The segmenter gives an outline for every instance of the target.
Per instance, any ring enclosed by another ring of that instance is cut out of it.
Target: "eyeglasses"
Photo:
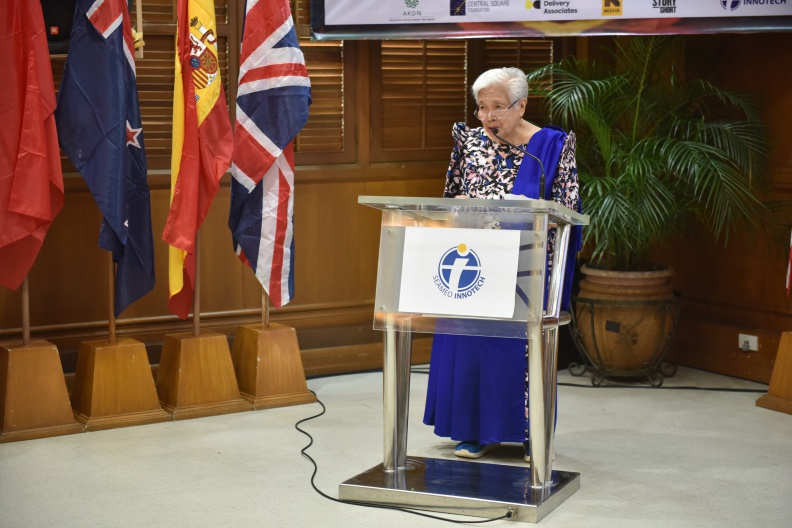
[[[519,101],[519,99],[512,103],[507,107],[498,106],[493,110],[487,110],[483,108],[479,107],[474,110],[474,116],[478,119],[482,121],[486,118],[492,118],[499,119]]]

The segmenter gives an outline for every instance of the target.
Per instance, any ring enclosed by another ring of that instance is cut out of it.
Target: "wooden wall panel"
[[[438,196],[442,195],[443,176],[431,179],[369,182],[359,181],[336,183],[311,182],[297,185],[295,207],[296,265],[295,306],[331,303],[345,304],[362,301],[373,304],[375,289],[381,212],[357,203],[359,195]]]
[[[681,321],[677,335],[674,358],[677,363],[708,371],[767,383],[771,376],[781,335],[776,330],[726,322],[702,317],[693,308],[687,308]],[[739,333],[747,333],[758,337],[759,351],[743,351],[737,346]]]
[[[781,332],[792,330],[792,305],[784,287],[789,253],[789,234],[792,221],[788,215],[778,236],[744,232],[731,239],[726,247],[695,234],[676,242],[673,249],[664,255],[676,270],[675,286],[683,295],[680,330],[670,357],[680,364],[767,383],[770,377]],[[781,65],[792,64],[792,35],[785,33],[734,36],[724,52],[735,67],[724,74],[723,86],[758,95],[763,103],[763,112],[768,126],[771,151],[766,175],[770,183],[764,199],[769,202],[792,199],[792,98],[792,70]],[[738,333],[758,335],[760,352],[748,354],[738,350]]]
[[[357,204],[358,195],[440,196],[443,189],[445,166],[444,162],[413,167],[385,167],[341,169],[298,169],[295,198],[296,264],[296,294],[290,305],[271,313],[273,320],[301,329],[329,328],[324,334],[309,331],[306,342],[312,347],[332,349],[344,364],[356,356],[353,350],[345,352],[345,346],[360,346],[358,341],[377,342],[381,337],[371,330],[378,252],[380,211]],[[32,335],[51,339],[65,355],[75,353],[81,341],[107,335],[109,274],[108,253],[96,247],[101,216],[82,179],[68,176],[66,204],[50,232],[30,277]],[[237,324],[260,320],[262,289],[251,271],[234,255],[227,219],[230,196],[229,175],[225,176],[200,233],[202,326],[232,335]],[[131,335],[149,344],[160,344],[165,333],[191,328],[191,322],[179,320],[168,311],[167,245],[160,239],[169,208],[169,185],[166,175],[150,176],[156,281],[155,290],[130,306],[117,321],[119,335]],[[0,292],[0,339],[15,339],[21,334],[20,293],[4,290]],[[314,352],[312,362],[319,362],[319,371],[338,372],[338,365]],[[364,365],[376,363],[368,348]]]
[[[31,320],[33,325],[48,324],[53,321],[68,325],[101,318],[107,319],[107,311],[101,306],[107,299],[106,279],[108,272],[108,262],[103,259],[105,252],[97,247],[98,236],[101,217],[97,206],[80,179],[68,179],[66,183],[65,205],[50,229],[29,276]],[[2,323],[0,327],[21,326],[21,293],[0,289]]]
[[[296,296],[288,306],[271,312],[271,320],[296,327],[300,344],[315,351],[310,354],[311,372],[317,374],[376,367],[382,335],[371,330],[379,235],[379,212],[357,204],[358,194],[417,195],[441,196],[447,156],[440,162],[416,163],[412,160],[372,166],[369,162],[369,43],[350,43],[328,55],[322,46],[305,41],[307,67],[317,82],[311,116],[320,122],[324,113],[341,106],[345,121],[326,133],[344,138],[343,149],[336,153],[326,142],[313,145],[309,156],[298,145],[295,202],[296,252]],[[80,342],[105,337],[108,332],[110,256],[96,246],[101,216],[84,182],[65,159],[66,204],[50,232],[30,277],[32,334],[57,344],[67,372],[74,367]],[[147,136],[154,244],[156,284],[153,291],[127,308],[117,321],[119,336],[131,336],[146,343],[150,359],[156,363],[164,334],[191,328],[191,321],[181,321],[168,311],[168,248],[161,238],[169,207],[169,141],[172,68],[173,0],[143,0],[147,41],[146,58],[138,62],[138,84]],[[227,223],[230,177],[226,174],[200,233],[200,300],[202,328],[216,330],[232,337],[237,325],[261,320],[261,287],[251,271],[234,255]],[[229,100],[234,100],[240,24],[237,10],[218,1],[218,30],[221,37],[220,53]],[[0,290],[0,340],[20,339],[22,321],[20,292]],[[56,90],[65,58],[56,56],[53,60]],[[298,22],[306,23],[304,13],[297,15]],[[329,98],[328,89],[342,91]]]

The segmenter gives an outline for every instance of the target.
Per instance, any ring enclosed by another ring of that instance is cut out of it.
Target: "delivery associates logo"
[[[438,273],[433,279],[435,285],[441,293],[447,297],[455,299],[462,299],[472,296],[483,287],[485,280],[481,272],[481,262],[478,255],[464,243],[447,250],[440,259],[438,266]]]
[[[577,13],[577,9],[573,7],[573,0],[526,0],[525,5],[525,9],[533,12],[540,13],[544,15],[562,15],[575,14]]]

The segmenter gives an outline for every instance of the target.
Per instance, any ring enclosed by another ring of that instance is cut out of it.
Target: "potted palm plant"
[[[679,304],[670,282],[673,271],[652,261],[651,256],[695,224],[703,224],[715,239],[727,241],[730,233],[744,225],[757,225],[766,210],[756,193],[767,152],[766,132],[753,98],[720,88],[704,76],[702,67],[716,63],[706,55],[708,38],[654,36],[615,40],[611,59],[603,65],[569,57],[530,73],[527,80],[544,99],[549,119],[578,134],[577,161],[584,210],[592,219],[583,234],[589,261],[582,269],[584,275],[573,311],[573,339],[594,367],[593,383],[597,384],[605,377],[640,374],[649,377],[654,385],[662,384],[663,359],[675,327]]]

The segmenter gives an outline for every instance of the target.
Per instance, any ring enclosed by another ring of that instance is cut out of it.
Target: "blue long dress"
[[[475,441],[482,444],[502,442],[523,442],[527,439],[526,358],[526,340],[501,338],[436,334],[433,343],[424,420],[425,425],[434,426],[435,434],[458,441]],[[444,196],[451,197],[462,195],[473,198],[502,199],[508,192],[537,198],[540,172],[539,164],[529,158],[526,166],[522,168],[523,154],[520,150],[491,141],[482,128],[470,128],[463,123],[455,123],[452,133],[455,143],[448,170]],[[579,191],[575,158],[575,136],[556,127],[545,127],[536,132],[524,148],[541,159],[546,170],[545,196],[575,210],[579,210]],[[571,282],[575,253],[580,240],[577,232],[567,263],[567,283]],[[548,241],[548,260],[552,256],[553,234]]]

